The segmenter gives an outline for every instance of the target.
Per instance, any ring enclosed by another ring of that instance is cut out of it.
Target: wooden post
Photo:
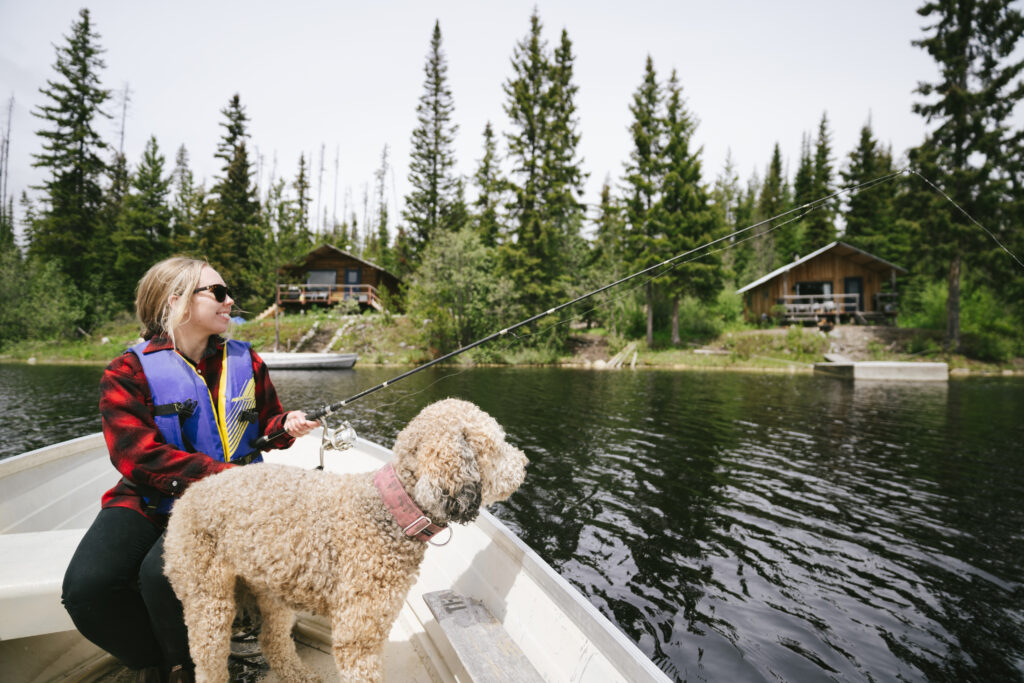
[[[280,299],[279,278],[275,278],[275,311],[274,315],[275,323],[275,329],[274,352],[278,352],[280,336],[280,323],[279,318],[281,310]]]

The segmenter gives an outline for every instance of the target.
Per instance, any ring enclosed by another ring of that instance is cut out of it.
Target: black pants
[[[182,607],[163,572],[163,531],[137,512],[123,507],[102,509],[77,548],[64,577],[62,601],[76,627],[87,639],[116,657],[126,666],[136,669],[154,666],[171,667],[179,664],[191,666]]]

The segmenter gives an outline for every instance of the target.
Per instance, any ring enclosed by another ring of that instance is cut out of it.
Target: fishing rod
[[[308,420],[315,421],[325,418],[353,402],[394,384],[415,374],[496,339],[506,336],[518,329],[627,282],[670,265],[685,257],[775,220],[797,212],[819,208],[829,201],[844,194],[879,184],[904,173],[907,169],[901,169],[884,176],[867,181],[858,185],[845,188],[825,197],[812,201],[723,236],[631,274],[558,305],[475,341],[342,400],[308,411],[306,415]],[[274,440],[286,434],[283,429],[272,434],[260,437],[250,444],[254,450],[265,448]]]

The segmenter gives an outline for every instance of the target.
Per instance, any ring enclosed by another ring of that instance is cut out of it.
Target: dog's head
[[[521,450],[506,442],[504,431],[492,417],[471,403],[456,399],[445,399],[426,407],[399,433],[393,450],[397,454],[396,470],[403,481],[413,482],[411,496],[426,515],[436,522],[470,522],[476,518],[480,507],[508,498],[523,481],[528,460]]]

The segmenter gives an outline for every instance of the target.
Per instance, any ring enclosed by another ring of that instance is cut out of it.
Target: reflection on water
[[[403,425],[428,402],[450,395],[470,399],[495,416],[532,461],[524,487],[494,511],[671,675],[680,680],[1024,680],[1024,389],[1024,381],[985,379],[935,384],[855,383],[805,376],[487,368],[466,371],[432,369],[357,402],[346,415],[360,435],[389,445]],[[313,407],[348,396],[399,373],[363,367],[350,372],[274,372],[274,380],[287,407]]]
[[[0,363],[0,459],[48,445],[99,431],[101,427],[99,412],[99,382],[103,371],[103,367],[91,366],[38,365],[17,365]]]

